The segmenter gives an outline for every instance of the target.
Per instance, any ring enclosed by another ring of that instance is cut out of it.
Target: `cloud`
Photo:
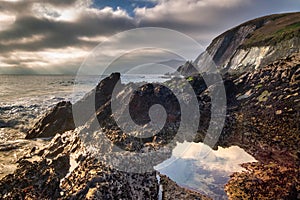
[[[54,67],[53,62],[43,62],[50,57],[43,57],[41,52],[54,52],[65,55],[67,49],[71,49],[69,62],[72,63],[72,69],[75,69],[74,65],[79,67],[84,58],[82,55],[86,55],[98,44],[116,33],[138,27],[161,27],[173,29],[184,33],[194,38],[205,46],[216,36],[222,32],[244,21],[260,16],[273,13],[292,11],[300,9],[300,3],[293,0],[279,1],[281,0],[251,0],[247,1],[241,0],[147,0],[143,2],[152,2],[151,7],[136,7],[133,12],[118,6],[108,6],[94,7],[96,1],[88,0],[45,0],[41,1],[33,0],[8,0],[1,1],[0,8],[0,67],[8,67],[12,65],[16,67],[28,67],[32,68],[40,66],[42,63],[49,68],[57,69],[58,63]],[[37,62],[27,62],[14,54],[25,57],[30,54],[31,58]],[[77,59],[73,58],[71,54],[80,55]],[[70,71],[66,65],[65,70],[58,70],[58,72],[65,71]],[[65,61],[62,61],[61,68],[65,66]],[[136,5],[149,5],[147,3]],[[74,64],[74,59],[78,64]],[[135,4],[134,0],[130,1]]]
[[[252,0],[247,1],[241,0],[184,0],[186,1],[178,0],[161,0],[158,5],[152,8],[136,8],[135,11],[137,19],[139,20],[140,26],[161,26],[177,30],[187,34],[196,39],[204,45],[208,45],[211,40],[219,34],[243,22],[257,17],[280,12],[288,12],[300,10],[300,3],[292,0],[283,1],[277,0],[266,1]]]
[[[129,17],[126,11],[121,9],[115,10],[108,7],[101,9],[96,9],[89,6],[91,4],[83,4],[82,1],[70,1],[60,2],[48,0],[41,3],[34,1],[29,1],[25,3],[21,2],[7,2],[1,4],[0,11],[1,21],[6,27],[0,31],[0,60],[2,60],[0,67],[7,67],[12,65],[8,63],[13,63],[14,67],[31,67],[39,69],[48,65],[49,68],[54,68],[54,63],[50,60],[56,59],[61,55],[65,55],[66,59],[60,63],[61,67],[68,67],[65,63],[68,57],[70,62],[74,62],[74,55],[78,55],[77,64],[77,68],[84,59],[83,55],[86,55],[91,49],[111,35],[129,29],[136,27],[135,22],[131,17]],[[44,52],[51,52],[50,56],[45,56]],[[20,57],[28,57],[30,54],[30,62],[26,59]],[[70,71],[68,68],[62,71]],[[65,51],[72,48],[72,51],[66,51]],[[12,56],[17,54],[20,56]],[[57,67],[59,63],[55,63]],[[59,69],[58,73],[62,72]],[[72,70],[75,71],[73,66]],[[46,59],[49,59],[48,63]]]
[[[77,1],[78,0],[45,0],[42,2],[47,3],[57,6],[68,7],[71,5],[71,6],[75,4]]]
[[[125,11],[120,10],[114,11],[110,8],[105,8],[101,10],[86,8],[85,10],[77,13],[76,17],[67,21],[61,20],[58,21],[54,18],[60,18],[62,15],[55,16],[50,19],[48,18],[33,15],[27,16],[18,16],[13,25],[8,29],[0,32],[0,44],[9,41],[16,41],[13,48],[20,49],[31,50],[43,48],[57,48],[74,45],[82,45],[81,40],[77,39],[80,37],[108,36],[117,32],[135,27],[134,22],[131,18],[127,16]],[[31,38],[41,34],[45,36],[43,40],[32,41]],[[29,42],[25,44],[18,43],[18,39],[24,39],[28,38]],[[1,51],[9,50],[13,47],[2,45]]]

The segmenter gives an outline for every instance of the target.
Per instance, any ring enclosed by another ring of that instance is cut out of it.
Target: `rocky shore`
[[[144,117],[137,117],[138,123],[146,123],[149,119],[145,109],[140,102],[143,101],[150,106],[154,103],[159,103],[164,104],[163,99],[169,99],[172,103],[167,104],[172,107],[167,108],[167,122],[164,129],[157,135],[143,140],[137,139],[122,132],[117,126],[113,118],[111,110],[111,99],[107,98],[103,99],[103,93],[109,97],[108,91],[112,92],[112,88],[105,87],[118,82],[121,74],[115,73],[109,77],[101,81],[95,90],[95,94],[101,94],[101,99],[98,100],[96,95],[96,101],[102,103],[96,106],[98,108],[96,117],[91,116],[83,126],[74,130],[74,120],[68,117],[72,111],[70,102],[61,102],[42,116],[28,133],[26,138],[49,137],[54,137],[44,149],[39,150],[31,149],[31,153],[18,160],[18,167],[15,172],[4,177],[0,182],[0,197],[7,199],[158,199],[159,189],[157,177],[155,171],[142,173],[126,172],[119,171],[110,166],[105,159],[105,155],[102,157],[96,156],[86,149],[86,145],[79,136],[87,132],[95,132],[99,135],[103,134],[106,137],[115,145],[129,152],[148,152],[164,146],[170,139],[176,132],[176,104],[172,104],[176,100],[167,89],[159,85],[147,85],[143,86],[136,92],[137,96],[132,97],[136,109],[133,115],[138,113],[145,112]],[[178,190],[179,187],[169,179],[163,182],[170,188],[174,185],[172,193],[167,190],[164,193],[167,199],[178,193],[177,197],[185,198],[191,195],[199,199],[206,198],[204,195],[187,190]],[[80,106],[85,105],[85,101],[90,98],[93,92],[90,92],[83,99],[73,106]],[[167,151],[167,154],[156,163],[162,162],[165,158],[171,156],[171,151]],[[124,90],[132,88],[131,85],[124,85]],[[110,148],[106,147],[104,154],[109,153]],[[97,129],[96,123],[101,124],[101,130]],[[97,139],[93,139],[97,142],[96,145],[101,145]],[[119,153],[120,158],[125,155]],[[128,98],[127,95],[122,98]]]
[[[170,141],[171,134],[176,134],[178,119],[177,113],[176,100],[166,88],[153,84],[140,87],[132,98],[135,109],[131,116],[146,112],[146,108],[155,103],[164,103],[163,99],[168,99],[167,116],[167,122],[161,133],[156,136],[139,140],[122,132],[113,119],[110,107],[111,99],[106,99],[102,105],[98,105],[97,116],[90,118],[82,128],[74,130],[74,121],[67,117],[58,116],[70,116],[70,103],[66,102],[60,103],[42,117],[28,133],[27,137],[49,136],[54,136],[48,146],[39,151],[31,150],[31,155],[26,156],[18,161],[19,166],[13,174],[7,176],[0,181],[1,198],[15,198],[76,199],[100,199],[157,199],[159,187],[155,172],[137,174],[117,171],[107,164],[105,158],[102,160],[88,152],[78,135],[84,132],[97,131],[96,121],[102,126],[99,134],[104,134],[116,145],[127,151],[136,152],[149,151],[161,148]],[[253,198],[273,198],[294,199],[299,197],[299,123],[299,91],[300,81],[299,77],[300,55],[296,54],[273,63],[253,72],[248,72],[238,76],[227,74],[223,76],[228,99],[228,107],[226,123],[217,145],[223,147],[237,145],[243,148],[257,159],[259,163],[247,164],[243,165],[247,171],[233,174],[231,179],[226,186],[226,191],[230,199]],[[195,142],[202,142],[209,119],[210,101],[203,78],[195,75],[187,78],[195,90],[198,96],[200,112],[202,112],[198,133],[195,137]],[[164,186],[163,199],[206,199],[203,195],[181,188],[166,177],[161,176],[161,182]],[[107,82],[117,83],[120,75],[116,73],[100,82],[97,93],[101,93]],[[149,121],[149,115],[137,118],[139,123],[145,123]],[[132,85],[124,85],[126,91],[131,89]],[[172,80],[167,83],[172,87]],[[141,101],[147,106],[143,107]],[[89,93],[84,99],[89,98]],[[56,126],[59,122],[60,126]]]
[[[153,169],[155,165],[171,157],[171,153],[177,142],[204,142],[210,122],[218,125],[218,120],[211,117],[212,101],[210,94],[216,85],[207,85],[205,79],[215,79],[216,73],[210,71],[200,75],[195,73],[195,64],[201,61],[202,55],[194,62],[188,62],[177,70],[186,77],[173,79],[161,84],[145,84],[141,86],[133,83],[120,84],[120,73],[114,73],[104,79],[89,93],[73,105],[69,102],[60,102],[53,108],[45,112],[27,133],[26,139],[50,137],[51,141],[43,148],[31,148],[17,161],[18,166],[15,171],[0,180],[0,199],[202,199],[210,199],[200,193],[179,186],[167,177],[159,174]],[[224,101],[227,105],[224,128],[216,144],[212,144],[211,148],[239,146],[253,156],[259,162],[243,164],[245,171],[232,174],[230,181],[226,184],[225,189],[229,199],[300,199],[300,80],[300,55],[296,47],[290,51],[282,53],[283,49],[276,50],[274,44],[298,44],[297,33],[299,26],[288,29],[288,40],[275,34],[273,38],[257,38],[258,30],[270,31],[268,26],[282,23],[287,26],[291,17],[300,15],[296,14],[278,15],[250,21],[219,36],[208,49],[217,63],[222,67],[222,77],[226,94]],[[189,113],[187,122],[196,118],[196,112],[200,112],[199,122],[181,129],[181,134],[178,134],[182,115],[180,107],[188,108],[192,101],[192,96],[188,95],[183,96],[185,104],[181,105],[173,93],[186,91],[190,85],[193,89],[197,98],[197,108]],[[153,136],[153,128],[147,124],[152,120],[148,110],[154,105],[160,105],[159,109],[165,109],[164,118],[160,119],[156,123],[163,121],[159,132]],[[141,156],[136,159],[126,160],[122,159],[131,154],[148,154],[159,151],[155,159]],[[143,128],[138,131],[122,129],[134,126],[127,121],[129,117]],[[273,54],[260,62],[252,57],[262,57],[261,53],[271,50]],[[125,166],[127,170],[117,170],[114,165]],[[278,25],[278,30],[287,31],[284,27]],[[196,133],[191,134],[189,130],[196,128]],[[246,53],[239,65],[235,64]],[[147,137],[140,137],[142,133],[148,133]],[[0,122],[0,126],[6,126],[5,122]],[[235,70],[230,66],[235,66],[240,70]],[[112,107],[116,108],[117,112],[113,112]],[[293,23],[299,18],[294,17]],[[249,41],[255,41],[252,46]]]

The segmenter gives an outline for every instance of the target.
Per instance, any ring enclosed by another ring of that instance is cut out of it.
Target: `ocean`
[[[14,171],[17,168],[16,161],[25,155],[23,153],[30,151],[30,149],[34,147],[40,149],[47,144],[47,140],[24,140],[25,135],[27,130],[38,120],[40,116],[57,103],[64,100],[71,100],[71,95],[73,90],[74,76],[55,76],[33,75],[0,75],[0,178]]]
[[[50,76],[34,75],[36,76],[28,75],[0,75],[0,127],[20,129],[21,130],[28,128],[40,115],[60,101],[67,100],[71,100],[71,95],[73,90],[74,76]]]

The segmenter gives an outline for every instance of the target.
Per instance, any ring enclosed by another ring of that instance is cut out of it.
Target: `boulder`
[[[26,134],[26,139],[40,138],[51,137],[55,136],[56,134],[60,134],[70,130],[75,130],[75,122],[73,117],[73,113],[74,114],[81,117],[76,120],[76,125],[79,126],[83,125],[89,120],[93,113],[97,110],[109,100],[116,85],[120,79],[120,73],[112,73],[110,76],[102,80],[95,88],[95,89],[88,93],[80,100],[73,105],[69,102],[64,101],[59,103],[52,109],[42,116],[40,120],[29,130],[27,136]],[[91,102],[96,105],[93,107],[89,106]]]
[[[192,62],[187,61],[184,65],[180,66],[177,70],[177,72],[181,75],[186,77],[199,74],[199,72],[197,68],[196,68]]]
[[[108,77],[107,77],[100,81],[100,83],[91,91],[86,94],[83,98],[76,102],[73,106],[73,115],[78,117],[74,119],[77,127],[85,124],[97,110],[111,99],[111,96],[115,88],[121,88],[121,86],[116,84],[120,84],[120,73],[113,73]]]
[[[53,137],[54,136],[59,133],[60,134],[65,132],[66,131],[75,129],[75,125],[73,120],[72,109],[72,104],[69,102],[64,101],[59,103],[52,109],[43,116],[41,118],[28,133],[26,136],[26,139],[41,138]]]

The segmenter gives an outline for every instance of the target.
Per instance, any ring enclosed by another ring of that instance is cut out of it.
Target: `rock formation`
[[[163,191],[162,193],[163,199],[175,199],[184,200],[188,199],[199,200],[209,200],[210,198],[204,196],[199,193],[194,191],[190,191],[177,185],[177,184],[168,178],[167,176],[161,175],[160,181],[163,187]]]
[[[72,106],[70,102],[66,102],[64,101],[59,103],[52,109],[43,116],[41,118],[28,133],[26,136],[26,139],[39,138],[44,138],[56,136],[54,135],[58,133],[63,133],[66,131],[75,129],[75,125],[73,119],[72,110]]]
[[[110,99],[113,89],[120,79],[120,73],[114,73],[102,81],[96,86],[96,88],[87,94],[80,100],[73,105],[69,102],[62,102],[58,103],[55,107],[42,116],[41,118],[28,132],[26,139],[39,138],[52,137],[58,134],[64,133],[66,131],[75,129],[75,123],[76,121],[76,126],[84,125],[89,119],[95,110],[97,110]],[[73,114],[79,115],[81,120],[74,121]],[[86,110],[91,107],[86,104],[91,104],[95,105],[91,110]],[[75,109],[76,113],[72,113]]]

